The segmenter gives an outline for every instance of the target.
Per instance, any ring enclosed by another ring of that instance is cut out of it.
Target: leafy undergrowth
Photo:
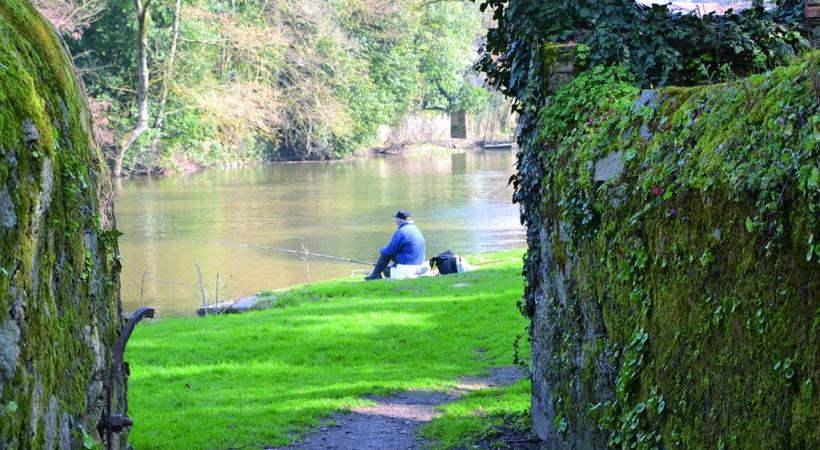
[[[442,449],[457,448],[469,449],[476,448],[520,448],[533,441],[531,434],[531,421],[529,413],[531,382],[526,379],[513,385],[474,392],[455,402],[439,407],[443,414],[422,428],[421,435],[435,443],[433,447]]]
[[[166,319],[138,326],[125,354],[133,372],[129,381],[130,416],[136,421],[129,438],[136,449],[195,449],[276,446],[290,443],[319,424],[333,412],[360,404],[363,394],[382,395],[405,389],[441,389],[454,386],[459,376],[486,374],[489,368],[512,364],[515,336],[524,332],[527,321],[515,307],[523,288],[521,277],[521,250],[477,257],[490,263],[471,273],[417,280],[364,282],[340,280],[299,287],[280,295],[275,308],[239,316]]]

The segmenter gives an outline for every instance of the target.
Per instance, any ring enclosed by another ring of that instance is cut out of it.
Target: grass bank
[[[126,352],[132,373],[129,383],[130,414],[136,422],[129,439],[137,449],[196,449],[276,446],[288,444],[335,412],[364,402],[359,398],[366,394],[383,395],[406,389],[441,389],[454,386],[456,377],[482,374],[492,367],[512,365],[514,337],[524,332],[527,321],[515,308],[522,291],[521,250],[481,256],[473,260],[494,261],[471,273],[408,281],[383,281],[368,283],[351,280],[338,280],[299,287],[279,295],[276,308],[240,316],[164,319],[138,326]],[[458,440],[460,436],[474,435],[486,425],[464,425],[467,415],[480,423],[482,414],[472,414],[478,397],[469,396],[425,432],[431,437]],[[510,398],[488,400],[514,406],[523,394]]]
[[[491,448],[495,449],[522,448],[521,444],[529,439],[531,432],[531,418],[529,414],[531,382],[528,378],[513,385],[474,392],[463,398],[439,408],[443,414],[421,428],[420,435],[431,440],[433,449],[454,449]]]

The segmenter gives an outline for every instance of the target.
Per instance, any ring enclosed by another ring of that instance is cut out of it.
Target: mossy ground
[[[274,309],[237,316],[224,316],[195,319],[173,318],[140,325],[132,337],[126,357],[132,366],[129,387],[130,413],[136,423],[131,433],[131,443],[138,449],[165,448],[193,449],[277,446],[290,443],[336,411],[361,403],[364,394],[384,395],[399,390],[422,388],[439,389],[455,386],[457,377],[485,373],[489,368],[512,365],[515,337],[525,332],[526,320],[515,307],[522,291],[521,250],[486,256],[485,261],[502,260],[470,273],[407,281],[378,281],[340,280],[299,287],[280,295]],[[437,426],[430,434],[454,442],[454,436],[466,436],[484,425],[465,425],[462,416],[456,426]],[[460,417],[481,399],[469,398],[470,403],[452,411]],[[515,406],[528,396],[523,385],[516,388]],[[494,404],[507,403],[508,396]]]

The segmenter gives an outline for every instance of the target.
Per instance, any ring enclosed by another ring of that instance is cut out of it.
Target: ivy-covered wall
[[[108,176],[99,150],[90,137],[89,114],[85,94],[61,40],[27,0],[3,0],[0,4],[0,449],[49,449],[90,448],[100,440],[96,426],[102,416],[112,348],[121,327],[119,295],[119,267]],[[123,379],[115,389],[115,412],[122,412],[124,399]]]
[[[631,74],[620,68],[591,68],[559,89],[532,116],[538,119],[522,128],[534,141],[522,150],[517,186],[518,195],[538,194],[540,201],[525,203],[531,246],[527,258],[529,285],[524,310],[532,317],[533,363],[533,423],[548,448],[663,448],[698,449],[820,448],[820,221],[820,77],[817,50],[773,71],[738,79],[727,71],[725,84],[641,91]],[[551,67],[566,67],[584,53],[545,45],[543,79],[554,78]]]

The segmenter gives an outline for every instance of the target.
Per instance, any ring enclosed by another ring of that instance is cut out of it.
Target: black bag
[[[452,251],[448,250],[431,259],[430,264],[431,268],[434,268],[438,267],[439,274],[443,275],[455,273],[458,273],[458,257],[452,253]]]

